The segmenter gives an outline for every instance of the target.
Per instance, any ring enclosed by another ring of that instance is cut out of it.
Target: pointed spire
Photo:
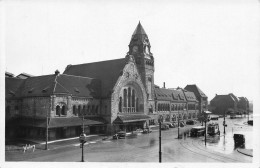
[[[146,33],[143,28],[140,22],[140,20],[133,34],[133,36],[137,34],[145,34],[146,36]]]

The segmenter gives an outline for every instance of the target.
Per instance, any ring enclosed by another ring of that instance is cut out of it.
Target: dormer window
[[[80,93],[81,92],[77,89],[79,88],[74,88],[74,90],[76,93]]]
[[[28,92],[28,93],[32,93],[33,92],[33,88],[31,88]]]

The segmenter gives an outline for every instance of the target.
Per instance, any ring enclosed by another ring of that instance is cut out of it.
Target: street
[[[205,148],[204,137],[193,137],[185,136],[181,139],[177,139],[177,128],[171,128],[168,130],[162,131],[162,162],[221,162],[219,163],[228,162],[237,162],[248,163],[252,162],[252,157],[240,153],[235,149],[234,149],[233,134],[239,132],[244,134],[246,139],[245,148],[248,149],[253,149],[252,144],[252,135],[253,127],[246,124],[247,119],[245,118],[229,119],[229,117],[225,119],[227,124],[226,131],[226,136],[223,135],[223,118],[221,118],[210,122],[218,122],[220,126],[220,136],[207,136],[207,144]],[[114,140],[110,139],[98,141],[88,141],[84,147],[84,157],[86,162],[159,162],[159,131],[156,130],[149,134],[141,134],[134,137],[128,137],[125,139]],[[66,147],[47,151],[39,151],[43,153],[32,155],[28,155],[29,157],[23,161],[62,162],[79,162],[81,159],[81,149],[78,143]],[[182,133],[190,126],[186,126],[180,129],[181,134]]]

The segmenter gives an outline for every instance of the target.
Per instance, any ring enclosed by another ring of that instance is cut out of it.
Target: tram
[[[217,123],[209,123],[207,127],[207,133],[210,135],[216,135],[216,134],[220,135],[219,126],[219,124]]]

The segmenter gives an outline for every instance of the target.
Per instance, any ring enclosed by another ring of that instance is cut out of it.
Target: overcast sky
[[[53,74],[57,68],[62,73],[68,64],[79,64],[121,58],[125,57],[132,34],[140,21],[148,36],[151,44],[151,50],[155,59],[155,84],[162,86],[165,81],[167,88],[184,87],[188,84],[195,84],[211,99],[217,94],[224,94],[233,93],[237,96],[244,96],[251,100],[255,100],[259,93],[260,61],[259,57],[260,51],[259,1],[255,0],[227,1],[214,0],[210,1],[187,1],[183,0],[169,1],[134,0],[130,1],[114,0],[115,1],[58,0],[50,1],[18,0],[16,1],[6,1],[4,16],[4,48],[3,57],[5,61],[4,70],[17,75],[23,72],[35,75],[42,75]]]

